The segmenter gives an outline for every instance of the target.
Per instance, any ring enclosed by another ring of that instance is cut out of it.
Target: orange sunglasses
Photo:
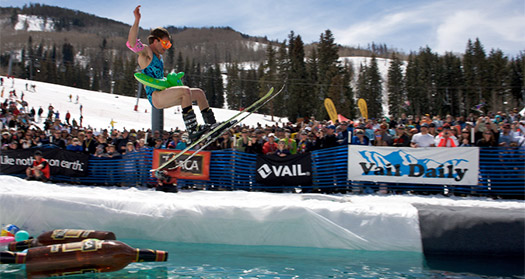
[[[164,49],[169,49],[172,45],[172,43],[168,40],[163,40],[159,38],[158,38],[161,44]]]

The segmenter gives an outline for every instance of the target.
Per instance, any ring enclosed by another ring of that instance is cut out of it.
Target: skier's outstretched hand
[[[135,20],[140,20],[141,16],[140,9],[141,5],[138,5],[133,12],[135,17]]]

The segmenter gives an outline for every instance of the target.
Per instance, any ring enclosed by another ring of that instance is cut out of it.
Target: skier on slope
[[[146,95],[151,104],[158,109],[168,108],[177,105],[181,105],[182,109],[183,119],[192,142],[211,129],[213,124],[217,123],[213,112],[209,106],[206,96],[203,90],[198,88],[191,88],[184,86],[171,87],[161,91],[151,87],[145,86]],[[151,31],[148,40],[149,45],[143,45],[138,38],[139,22],[141,17],[139,4],[134,11],[135,20],[129,32],[127,44],[129,49],[138,54],[138,63],[143,73],[154,78],[159,79],[164,78],[164,69],[162,55],[165,51],[171,47],[171,37],[167,30],[163,28],[156,28]],[[192,108],[192,101],[196,101],[201,112],[206,125],[200,126],[198,125],[195,114]]]

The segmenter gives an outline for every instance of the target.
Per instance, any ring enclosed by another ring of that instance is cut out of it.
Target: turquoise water
[[[66,277],[70,278],[245,278],[390,278],[452,278],[456,279],[471,278],[524,278],[522,261],[516,259],[488,260],[470,258],[466,260],[445,257],[427,261],[421,253],[409,252],[380,252],[288,247],[246,246],[199,244],[174,243],[127,239],[123,241],[133,247],[165,250],[169,252],[168,262],[158,263],[133,263],[123,270],[117,272]],[[21,265],[2,265],[0,269],[0,278],[25,278],[25,272]]]

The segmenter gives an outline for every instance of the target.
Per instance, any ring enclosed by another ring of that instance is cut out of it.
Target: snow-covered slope
[[[8,79],[4,78],[4,85],[0,90],[4,90],[2,101],[9,97],[9,91],[15,90],[19,101],[23,92],[24,100],[28,102],[29,108],[34,107],[36,111],[41,105],[46,116],[49,104],[61,113],[59,118],[63,119],[68,110],[71,114],[71,118],[79,121],[80,113],[80,108],[82,104],[83,125],[98,129],[110,128],[110,123],[113,119],[115,129],[147,129],[151,127],[151,106],[146,99],[139,99],[137,112],[134,110],[138,98],[115,95],[107,93],[85,90],[53,84],[19,79]],[[184,129],[180,106],[164,109],[164,129],[169,130],[177,128]],[[254,128],[258,122],[264,126],[276,123],[271,121],[271,117],[259,114],[253,114],[242,122]],[[234,115],[237,111],[213,108],[218,121],[223,121]],[[198,121],[203,122],[199,110],[196,106]],[[35,85],[35,91],[31,90],[31,85]],[[287,121],[276,117],[276,121]],[[76,100],[78,95],[78,104]]]

